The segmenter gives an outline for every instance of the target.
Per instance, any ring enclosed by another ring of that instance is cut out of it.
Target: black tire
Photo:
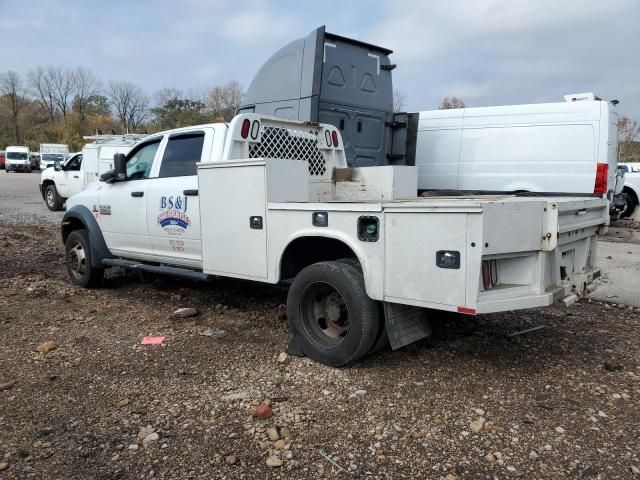
[[[625,191],[624,194],[626,202],[625,208],[620,215],[621,218],[625,218],[630,217],[633,213],[638,204],[638,200],[633,192]]]
[[[310,358],[321,363],[335,367],[344,366],[354,362],[368,353],[376,341],[380,326],[380,320],[377,302],[367,296],[362,273],[354,266],[338,261],[316,263],[302,270],[294,279],[288,294],[287,305],[287,314],[290,327],[303,353]],[[326,319],[332,315],[338,318]]]
[[[383,305],[379,302],[379,327],[375,342],[367,354],[368,355],[374,354],[382,350],[387,348],[390,344],[387,332]],[[362,274],[362,267],[358,259],[354,257],[346,257],[338,260],[340,262],[350,265],[355,268]]]
[[[102,282],[104,275],[104,269],[93,266],[92,256],[90,250],[87,232],[82,229],[71,231],[65,242],[65,262],[68,275],[71,282],[84,288],[90,288],[98,286]]]
[[[52,211],[57,211],[62,210],[63,202],[62,198],[59,195],[55,186],[56,185],[48,185],[45,189],[44,197],[45,203],[48,209]]]

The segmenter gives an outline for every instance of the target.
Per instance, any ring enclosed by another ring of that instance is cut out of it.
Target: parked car
[[[5,168],[7,172],[14,171],[21,171],[30,173],[32,170],[29,148],[25,146],[7,146],[5,153],[6,158],[5,163]]]
[[[5,152],[0,152],[0,169],[5,169]]]

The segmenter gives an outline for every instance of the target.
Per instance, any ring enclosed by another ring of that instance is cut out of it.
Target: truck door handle
[[[79,178],[79,176],[78,175],[74,175],[73,178]]]
[[[134,197],[143,197],[144,193],[145,192],[139,191],[133,191],[135,192],[131,192],[131,196]]]
[[[188,190],[183,190],[183,195],[188,196],[198,196],[198,189],[186,189]]]

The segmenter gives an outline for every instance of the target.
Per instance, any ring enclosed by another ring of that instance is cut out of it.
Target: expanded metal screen
[[[318,148],[317,143],[317,132],[307,132],[299,130],[268,126],[265,126],[262,134],[261,143],[251,143],[249,149],[250,158],[275,158],[308,161],[310,175],[315,176],[323,176],[326,172],[326,160]]]

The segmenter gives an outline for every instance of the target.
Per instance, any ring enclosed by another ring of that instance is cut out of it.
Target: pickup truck
[[[345,366],[388,343],[395,349],[429,335],[429,319],[438,310],[472,315],[547,306],[560,299],[570,305],[601,272],[596,265],[596,233],[606,229],[607,202],[606,198],[564,197],[519,197],[506,195],[418,197],[416,166],[348,167],[339,129],[332,125],[281,119],[259,114],[239,114],[228,124],[218,123],[160,132],[143,139],[126,154],[114,155],[114,169],[68,200],[61,228],[69,280],[85,288],[100,285],[106,268],[113,267],[205,280],[218,275],[273,284],[290,284],[287,301],[288,322],[293,333],[291,349],[330,366]]]
[[[621,217],[631,217],[640,202],[640,164],[636,163],[628,163],[619,165],[625,171],[623,192],[625,199],[625,207]]]
[[[53,163],[52,168],[47,168],[41,173],[39,189],[47,208],[52,211],[62,210],[65,204],[66,199],[79,192],[92,182],[96,182],[101,174],[113,168],[113,155],[117,153],[127,153],[130,149],[144,135],[134,134],[124,135],[105,135],[87,136],[83,139],[91,141],[83,147],[82,152],[75,153],[62,163],[58,158]]]

